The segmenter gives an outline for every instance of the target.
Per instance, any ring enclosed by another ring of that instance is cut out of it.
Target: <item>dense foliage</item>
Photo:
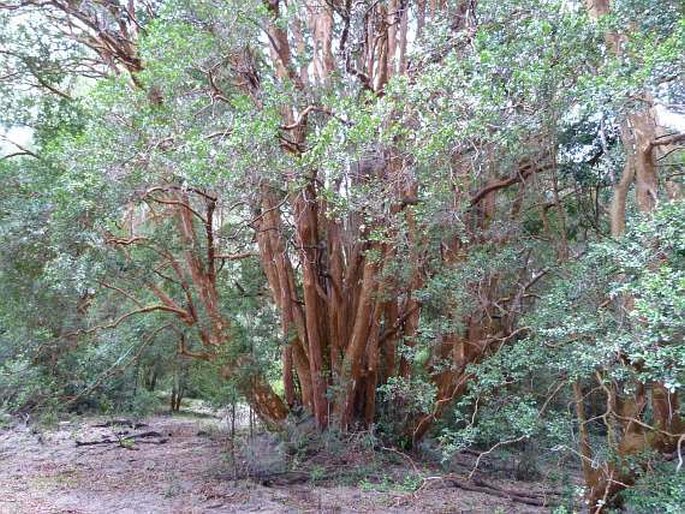
[[[170,0],[157,2],[0,0],[1,125],[5,127],[0,164],[0,281],[5,296],[0,312],[0,408],[14,412],[100,409],[144,411],[156,403],[155,389],[172,390],[172,409],[186,393],[224,404],[242,397],[269,428],[282,431],[290,413],[312,417],[317,428],[350,431],[373,426],[389,442],[410,449],[431,435],[446,460],[463,449],[516,446],[533,460],[554,454],[578,462],[586,481],[586,497],[595,512],[624,500],[641,510],[682,501],[682,474],[673,473],[685,439],[680,405],[685,377],[685,206],[682,196],[685,131],[685,10],[678,0],[555,1],[223,1]],[[620,491],[633,484],[651,489],[656,499]]]

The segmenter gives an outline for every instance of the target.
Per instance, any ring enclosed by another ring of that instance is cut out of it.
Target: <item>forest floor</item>
[[[344,440],[336,450],[326,442],[328,451],[311,456],[304,451],[289,454],[287,467],[282,448],[268,435],[242,435],[240,447],[232,450],[229,432],[219,419],[212,417],[158,415],[144,420],[144,426],[101,426],[108,420],[87,418],[65,421],[50,429],[39,429],[21,424],[0,429],[0,514],[68,513],[75,514],[143,513],[324,512],[489,513],[531,513],[550,512],[550,508],[540,505],[556,498],[540,483],[498,479],[467,481],[466,473],[445,475],[415,462],[410,457],[390,449],[373,451],[378,457],[358,457],[355,452],[360,446],[354,442],[346,449]]]

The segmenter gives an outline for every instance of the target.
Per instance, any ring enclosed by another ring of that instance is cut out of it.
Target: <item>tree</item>
[[[658,167],[667,161],[675,170],[666,187],[677,198],[682,134],[655,126],[651,110],[666,89],[673,96],[682,59],[682,14],[675,3],[638,20],[637,2],[617,2],[614,15],[602,1],[587,6],[550,2],[357,2],[232,2],[221,6],[190,0],[175,0],[158,4],[11,2],[3,7],[56,23],[46,41],[69,42],[69,65],[59,52],[35,66],[34,43],[7,54],[23,81],[38,85],[86,121],[73,130],[52,130],[48,117],[37,124],[46,129],[36,154],[49,168],[35,162],[43,204],[31,204],[52,225],[53,255],[33,269],[31,281],[57,268],[60,281],[70,276],[86,306],[69,336],[88,342],[107,332],[126,339],[133,327],[174,340],[173,353],[221,369],[269,427],[278,429],[296,405],[312,415],[320,430],[333,425],[347,431],[379,422],[397,440],[411,446],[436,427],[469,443],[488,440],[503,412],[519,420],[496,444],[529,439],[549,413],[565,420],[556,398],[574,399],[581,454],[592,503],[608,500],[627,479],[620,469],[626,454],[652,446],[671,451],[681,431],[676,391],[663,376],[647,382],[641,364],[627,363],[637,349],[636,337],[671,327],[657,314],[669,309],[654,295],[663,286],[677,284],[677,259],[670,250],[662,252],[670,268],[651,283],[644,271],[657,269],[660,256],[638,273],[612,254],[630,242],[603,243],[608,234],[618,240],[633,212],[651,213],[660,199]],[[590,437],[599,392],[609,392],[610,413],[603,418],[619,459],[593,470]],[[664,435],[625,451],[624,442],[649,433]],[[272,370],[279,369],[285,397],[274,393]],[[646,419],[646,394],[651,394],[655,423]],[[18,171],[29,160],[25,154],[11,161]],[[500,408],[511,392],[518,409]],[[644,307],[652,324],[633,317]],[[48,193],[51,173],[59,178],[58,187]],[[612,337],[626,344],[617,358]],[[635,181],[637,194],[634,206],[628,193]],[[657,352],[678,344],[670,339]],[[625,291],[639,283],[644,292]],[[550,388],[528,387],[531,380]]]

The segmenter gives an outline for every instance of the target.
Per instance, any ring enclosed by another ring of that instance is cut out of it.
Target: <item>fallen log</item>
[[[517,491],[501,487],[478,478],[469,480],[453,476],[445,476],[443,477],[432,477],[435,481],[465,490],[469,491],[478,492],[507,499],[511,501],[533,506],[548,507],[557,503],[559,498],[560,494],[556,492],[532,493],[524,491]]]
[[[161,438],[164,437],[162,434],[156,431],[146,431],[148,432],[144,432],[137,434],[133,434],[129,436],[126,437],[128,438],[142,438],[157,437]]]
[[[116,439],[105,437],[99,440],[87,441],[75,440],[76,446],[88,446],[106,444],[118,444],[124,448],[127,444],[143,443],[152,444],[165,444],[169,439],[156,431],[148,431],[137,434],[131,434],[116,438]],[[151,438],[159,438],[155,441],[149,440],[140,440],[143,439],[148,439]]]
[[[257,477],[262,485],[268,487],[286,486],[308,482],[312,476],[309,473],[297,471],[287,471],[289,472],[271,473],[261,475]]]

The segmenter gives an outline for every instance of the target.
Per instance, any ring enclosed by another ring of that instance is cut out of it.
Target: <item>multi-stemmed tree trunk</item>
[[[410,164],[393,146],[375,147],[373,156],[353,162],[343,178],[330,177],[327,168],[313,168],[285,174],[286,188],[263,180],[257,240],[262,262],[276,304],[281,312],[281,327],[289,342],[283,352],[285,392],[288,404],[300,403],[312,411],[321,429],[334,419],[343,429],[372,423],[376,415],[376,387],[394,375],[411,378],[412,366],[404,357],[398,358],[398,344],[412,344],[421,317],[421,305],[414,295],[424,282],[419,246],[420,232],[413,210],[422,187]],[[340,76],[351,76],[363,90],[380,99],[391,77],[408,73],[407,48],[412,23],[419,33],[427,20],[454,16],[453,31],[474,28],[474,2],[463,2],[454,10],[439,2],[418,2],[416,19],[410,18],[410,4],[394,0],[365,6],[344,2],[315,2],[284,15],[278,0],[264,2],[271,17],[268,29],[272,64],[279,80],[295,88],[300,96],[317,98],[316,89],[329,87]],[[427,365],[439,388],[434,409],[413,421],[407,429],[414,441],[420,439],[449,403],[465,390],[467,366],[486,355],[493,343],[507,337],[511,327],[489,326],[487,308],[468,316],[465,334],[446,334]],[[282,105],[281,148],[296,160],[308,149],[310,129],[336,116],[331,107],[313,102],[305,105]],[[471,196],[457,192],[454,209],[467,210],[474,226],[482,232],[491,217],[497,191],[522,182],[537,170],[530,164],[501,179],[493,178]],[[324,195],[323,183],[334,184],[336,194],[345,196],[345,187],[382,183],[385,196],[368,212],[333,213]],[[411,269],[411,279],[403,285],[392,279],[388,271],[396,256],[393,238],[400,223],[406,227],[410,261],[402,263]],[[461,265],[448,255],[467,255],[468,247],[451,248],[452,242],[447,241],[445,267]],[[306,46],[313,49],[310,61],[301,53]],[[291,242],[284,228],[289,223],[295,235]],[[283,219],[285,204],[294,219]],[[336,60],[333,48],[346,57]],[[354,52],[349,48],[354,39],[357,45]],[[384,237],[369,237],[376,232]]]
[[[280,427],[291,406],[300,405],[313,415],[320,429],[333,422],[345,429],[372,424],[377,414],[376,388],[396,375],[410,382],[416,367],[433,380],[438,392],[433,407],[411,419],[405,430],[413,442],[420,439],[451,402],[464,393],[471,379],[467,368],[517,335],[516,320],[527,292],[542,275],[525,269],[516,290],[503,295],[504,284],[496,276],[478,287],[479,298],[470,309],[446,301],[440,315],[458,327],[438,334],[430,356],[421,363],[411,362],[398,348],[413,345],[425,313],[416,293],[436,271],[429,267],[417,204],[434,184],[423,184],[402,135],[356,145],[342,171],[305,159],[319,132],[329,121],[351,126],[355,123],[324,102],[334,93],[348,96],[364,107],[383,100],[390,79],[406,75],[409,83],[421,64],[408,65],[409,45],[433,20],[450,21],[448,29],[469,37],[453,39],[467,42],[475,29],[475,2],[466,0],[450,7],[446,2],[389,0],[380,2],[318,1],[288,4],[279,0],[263,0],[266,15],[262,21],[267,37],[238,42],[241,50],[231,54],[220,73],[206,72],[208,97],[229,103],[230,94],[221,87],[240,89],[258,115],[264,107],[265,84],[290,93],[279,107],[280,125],[274,134],[272,151],[280,153],[278,161],[292,164],[278,176],[268,173],[251,180],[255,188],[250,207],[259,260],[281,319],[284,399],[277,396],[249,352],[238,351],[227,360],[223,375],[237,380],[239,389],[268,426]],[[222,307],[217,262],[235,257],[222,255],[215,242],[221,226],[216,213],[219,194],[188,186],[170,171],[158,187],[149,189],[141,199],[159,209],[146,223],[172,226],[176,248],[163,247],[135,232],[111,235],[110,243],[123,252],[132,246],[149,247],[158,257],[156,272],[145,282],[145,291],[158,302],[150,306],[117,284],[108,285],[136,304],[136,313],[165,311],[196,333],[201,349],[179,346],[178,352],[192,358],[213,359],[232,343],[231,325]],[[506,244],[488,233],[505,188],[520,187],[519,198],[542,172],[555,174],[555,145],[543,152],[540,134],[531,134],[528,154],[509,170],[486,152],[478,156],[489,170],[478,177],[479,188],[470,193],[455,184],[449,210],[461,217],[471,242],[445,235],[436,251],[441,270],[458,270],[478,243]],[[108,68],[131,75],[134,88],[143,88],[138,74],[146,67],[137,54],[136,35],[141,28],[134,6],[110,2],[108,9],[96,2],[82,9],[74,3],[55,1],[50,8],[78,21],[87,44]],[[616,186],[615,224],[622,223],[625,196],[635,171],[646,211],[656,187],[647,161],[635,162]],[[369,204],[342,210],[331,203],[331,196],[347,200],[355,189],[371,190]],[[451,150],[451,169],[463,184],[473,184],[469,169],[459,170],[459,162],[469,150]],[[154,107],[166,102],[158,88],[150,87],[148,98]],[[515,222],[521,214],[518,198],[504,217]],[[393,273],[400,259],[409,279],[401,279]],[[557,186],[553,183],[554,205],[563,221]],[[561,258],[569,253],[563,233],[558,253]],[[664,412],[673,405],[657,401],[655,411]],[[508,295],[508,313],[495,301]],[[393,111],[380,124],[392,125]],[[637,134],[635,122],[625,130]],[[400,239],[407,249],[399,256]],[[659,144],[645,136],[650,145]]]
[[[285,402],[278,398],[246,353],[235,357],[223,370],[226,377],[239,377],[240,389],[260,417],[270,426],[279,426],[287,415],[287,407],[300,404],[312,413],[320,429],[333,421],[344,429],[371,424],[377,415],[376,387],[395,375],[411,380],[414,364],[398,354],[399,344],[412,345],[423,312],[415,294],[426,279],[421,253],[421,230],[414,209],[423,188],[409,160],[392,145],[371,142],[340,176],[333,176],[326,166],[302,168],[298,161],[308,150],[313,129],[337,117],[332,107],[320,104],[318,90],[336,86],[341,75],[357,82],[358,95],[370,95],[371,102],[382,98],[391,77],[408,73],[407,48],[412,26],[419,34],[428,20],[453,16],[452,31],[473,29],[475,3],[466,1],[451,9],[441,2],[418,2],[416,18],[411,18],[409,4],[398,0],[362,5],[321,1],[299,5],[285,14],[280,0],[266,0],[268,42],[273,78],[284,88],[294,88],[298,102],[279,106],[283,122],[275,139],[281,151],[292,160],[292,169],[277,178],[260,177],[253,211],[259,257],[281,319],[281,329],[286,340],[282,353]],[[214,237],[216,197],[204,191],[162,187],[148,192],[148,199],[168,207],[162,219],[174,217],[183,259],[167,252],[166,264],[185,293],[183,299],[174,299],[166,292],[164,282],[147,284],[162,308],[197,330],[204,351],[178,350],[189,357],[211,359],[230,338],[230,325],[220,309]],[[467,366],[479,360],[511,334],[515,324],[492,323],[491,309],[497,286],[481,290],[483,306],[466,315],[461,333],[444,333],[423,370],[434,378],[438,392],[434,407],[410,422],[406,429],[414,443],[421,438],[450,403],[465,391],[468,381]],[[467,224],[480,235],[493,219],[496,193],[510,186],[522,184],[539,169],[527,162],[503,176],[486,178],[482,188],[470,195],[456,190],[452,209],[466,212]],[[257,49],[248,48],[232,57],[232,68],[240,80],[235,81],[258,110],[262,108],[259,71],[254,59]],[[340,213],[331,208],[325,187],[343,198],[353,188],[370,187],[379,193],[369,207]],[[397,258],[395,239],[401,234],[408,243],[410,278],[405,284],[392,277],[391,268]],[[470,249],[458,240],[444,242],[443,267],[458,268]],[[227,98],[219,84],[209,75],[209,85],[214,97]],[[132,237],[112,241],[120,246],[147,243]],[[137,59],[138,67],[127,70],[134,76],[145,65]],[[157,104],[163,101],[158,92],[149,99]]]
[[[407,314],[383,296],[399,293],[390,290],[381,277],[385,264],[393,255],[389,245],[366,240],[372,227],[363,227],[360,213],[332,217],[320,186],[329,170],[311,169],[286,176],[289,192],[280,198],[275,187],[267,183],[263,187],[257,239],[264,269],[276,303],[281,311],[282,329],[289,341],[284,351],[284,382],[289,404],[299,402],[312,411],[319,427],[326,428],[332,415],[343,428],[372,421],[375,414],[375,393],[379,378],[381,346],[400,329],[400,319]],[[353,74],[361,81],[361,86],[381,96],[390,75],[406,69],[407,7],[399,2],[379,3],[367,10],[360,34],[364,37],[363,50],[358,58],[348,57],[342,69],[333,56],[334,23],[341,23],[343,34],[337,42],[340,51],[346,52],[347,39],[354,30],[350,3],[337,5],[321,2],[299,7],[299,13],[288,21],[282,16],[280,1],[265,2],[271,16],[269,29],[273,66],[279,79],[291,83],[305,94],[332,84],[334,73]],[[307,134],[313,112],[334,115],[326,105],[283,105],[283,150],[296,157],[307,149]],[[280,206],[287,203],[293,212],[294,246],[287,242]],[[390,181],[398,172],[388,158],[376,165],[377,179]],[[307,42],[314,50],[311,60],[296,68],[297,54]],[[388,206],[386,222],[391,224],[392,207]],[[301,276],[295,276],[294,268],[301,269]],[[298,397],[294,383],[299,382]],[[299,47],[291,50],[291,41]],[[400,201],[389,197],[388,203]],[[302,185],[292,188],[297,181]]]

